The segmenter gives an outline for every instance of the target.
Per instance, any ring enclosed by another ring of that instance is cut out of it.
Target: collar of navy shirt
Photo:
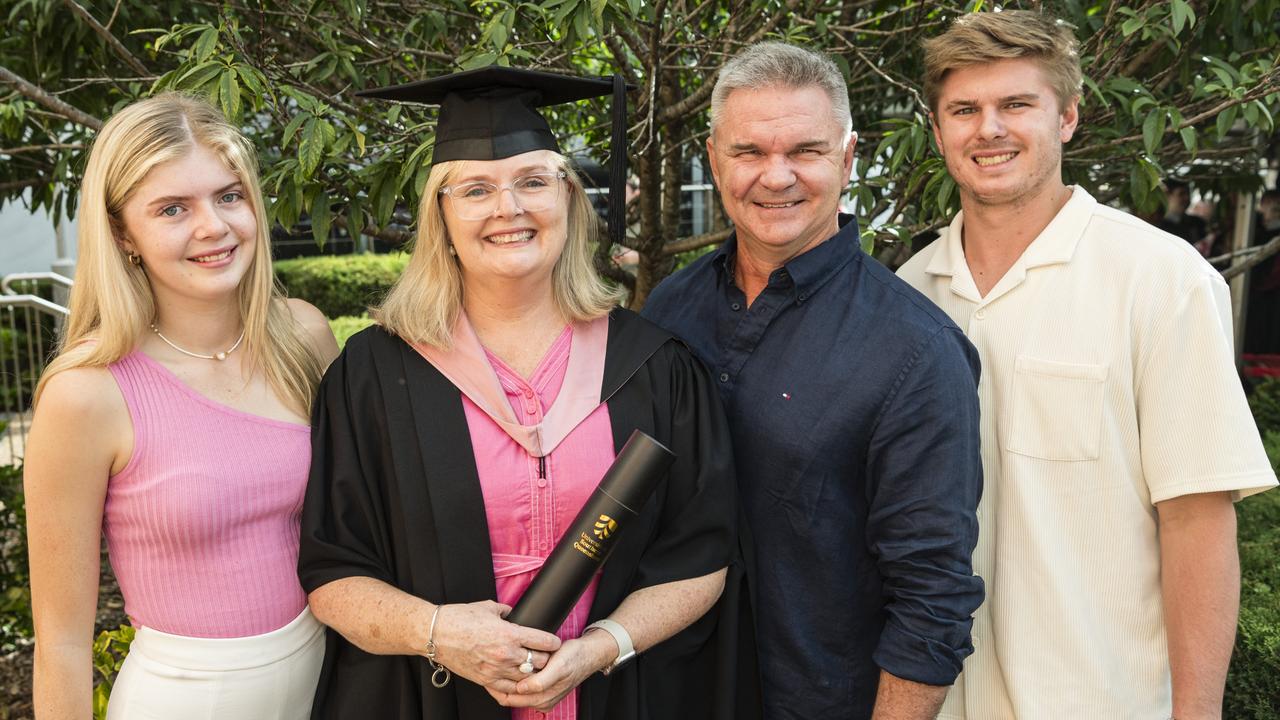
[[[797,303],[803,303],[846,265],[862,254],[858,224],[853,215],[838,214],[838,232],[821,243],[789,260],[770,274],[767,288],[787,291]],[[736,231],[715,252],[711,264],[716,268],[719,282],[737,286],[734,277],[734,264],[737,248]]]

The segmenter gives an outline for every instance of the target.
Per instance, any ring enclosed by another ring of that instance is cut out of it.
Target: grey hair
[[[710,125],[713,132],[718,124],[724,105],[733,90],[777,86],[796,88],[815,86],[825,92],[830,101],[836,121],[844,127],[847,134],[852,128],[851,115],[846,83],[837,65],[826,55],[784,42],[770,41],[753,44],[734,57],[721,69],[712,92],[710,110]]]

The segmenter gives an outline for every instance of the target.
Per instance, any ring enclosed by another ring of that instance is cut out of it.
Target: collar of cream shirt
[[[1098,202],[1080,186],[1074,186],[1070,199],[984,298],[979,294],[965,257],[962,243],[963,211],[959,212],[948,227],[942,231],[937,241],[939,247],[925,268],[926,274],[952,277],[952,290],[975,302],[989,303],[1022,282],[1028,269],[1069,262]]]

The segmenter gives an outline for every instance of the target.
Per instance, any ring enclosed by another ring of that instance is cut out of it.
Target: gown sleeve
[[[738,511],[732,449],[727,421],[707,371],[682,344],[669,343],[663,351],[669,366],[668,392],[655,392],[657,431],[676,456],[659,510],[655,531],[641,558],[634,581],[634,589],[703,576],[730,565],[736,549]]]
[[[361,576],[391,582],[391,573],[386,560],[388,542],[380,488],[376,484],[379,474],[371,471],[360,449],[369,447],[361,438],[377,432],[385,415],[378,410],[376,385],[353,368],[373,366],[353,358],[366,348],[350,344],[331,365],[321,383],[313,409],[312,428],[312,463],[302,511],[299,565],[299,574],[304,590],[309,593],[330,582],[346,577]],[[353,417],[363,418],[364,422],[357,424]]]
[[[717,603],[692,625],[640,655],[636,662],[607,678],[596,676],[584,682],[584,718],[642,720],[674,717],[703,720],[758,720],[761,716],[754,639],[743,549],[739,545],[739,510],[728,424],[708,372],[683,345],[671,340],[647,362],[644,377],[633,378],[631,397],[643,396],[652,412],[654,435],[677,456],[665,484],[645,508],[656,516],[623,594],[649,586],[698,577],[728,567],[724,590]],[[597,613],[603,617],[612,607],[603,607]]]

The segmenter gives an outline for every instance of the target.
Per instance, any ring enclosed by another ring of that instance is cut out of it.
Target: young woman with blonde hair
[[[92,680],[91,647],[99,581],[99,541],[104,534],[136,638],[114,687],[108,718],[306,718],[323,652],[322,629],[310,614],[296,575],[299,516],[309,463],[309,407],[321,373],[338,350],[323,315],[305,302],[284,299],[273,283],[265,213],[252,146],[218,111],[203,101],[179,94],[165,94],[124,107],[103,127],[91,152],[82,190],[78,265],[61,349],[40,380],[26,458],[25,480],[36,642],[34,693],[37,719],[89,717]]]

